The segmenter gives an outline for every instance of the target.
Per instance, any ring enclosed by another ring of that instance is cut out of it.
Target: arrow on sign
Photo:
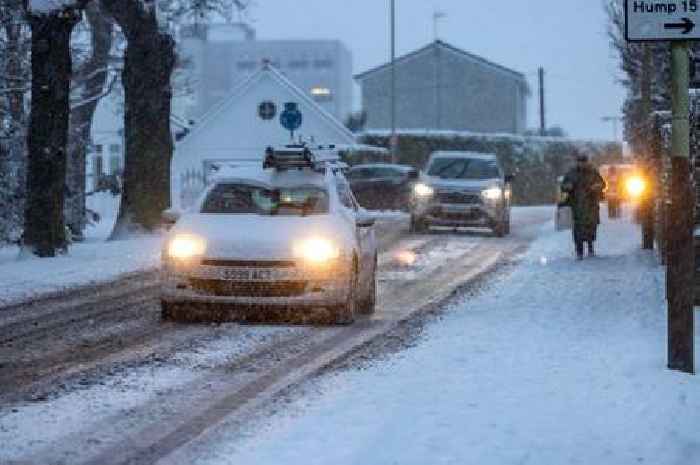
[[[695,27],[695,23],[687,17],[682,19],[683,23],[668,23],[664,24],[664,29],[683,29],[682,34],[687,34],[691,32]]]

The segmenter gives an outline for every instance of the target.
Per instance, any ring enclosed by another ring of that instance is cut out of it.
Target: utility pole
[[[653,168],[653,155],[651,152],[649,136],[651,131],[650,122],[650,116],[652,111],[651,94],[652,59],[651,48],[650,44],[644,44],[641,83],[641,100],[642,112],[644,119],[644,129],[643,127],[645,141],[644,166],[646,177],[650,182],[646,193],[643,197],[641,202],[642,236],[642,248],[646,250],[653,250],[655,239],[654,228],[655,206],[656,180],[658,176]]]
[[[693,238],[695,196],[691,182],[689,148],[689,46],[687,41],[678,41],[671,44],[672,98],[672,154],[671,196],[668,235],[668,258],[667,281],[668,309],[668,368],[694,374],[694,250]]]
[[[396,21],[395,0],[390,0],[390,26],[391,70],[391,133],[390,146],[392,163],[398,163],[398,158],[397,147],[398,143],[396,131],[396,117],[397,113],[396,104],[396,71],[395,67],[396,55],[396,30],[395,32]]]
[[[544,68],[540,67],[538,70],[539,84],[539,93],[540,115],[540,135],[543,136],[546,134],[545,104],[544,83]]]

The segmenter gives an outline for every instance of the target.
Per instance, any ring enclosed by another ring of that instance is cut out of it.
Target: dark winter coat
[[[597,170],[591,165],[586,165],[582,167],[577,166],[567,173],[562,184],[562,190],[568,194],[567,204],[572,208],[574,227],[574,238],[576,242],[582,241],[595,242],[597,227],[600,222],[600,203],[605,184],[605,182]]]

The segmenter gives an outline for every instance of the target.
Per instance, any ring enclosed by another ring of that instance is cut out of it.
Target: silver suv
[[[506,176],[495,155],[485,153],[440,151],[431,155],[419,182],[415,185],[411,206],[411,232],[426,232],[432,226],[461,227],[489,227],[499,238],[510,233],[511,184],[512,176]]]

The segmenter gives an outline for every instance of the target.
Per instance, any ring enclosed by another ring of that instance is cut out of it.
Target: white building
[[[303,116],[303,122],[296,134],[305,140],[318,144],[334,144],[343,148],[357,148],[355,136],[339,121],[302,90],[271,65],[265,64],[231,91],[228,97],[199,120],[192,132],[176,147],[171,170],[172,203],[174,207],[183,208],[189,207],[205,186],[212,164],[226,162],[230,165],[238,166],[262,163],[266,147],[284,145],[291,142],[291,134],[281,126],[279,116],[287,103],[296,103]]]
[[[96,108],[91,130],[92,146],[87,158],[86,180],[88,192],[93,190],[100,175],[121,175],[123,170],[124,154],[123,127],[123,113],[113,98],[108,97],[101,100]]]
[[[191,85],[194,93],[185,110],[177,110],[190,119],[197,120],[228,96],[235,85],[258,70],[263,62],[270,62],[292,82],[341,122],[352,112],[353,97],[352,54],[339,40],[256,40],[254,31],[248,25],[237,23],[226,24],[195,25],[184,28],[180,38],[182,56],[191,68]]]

